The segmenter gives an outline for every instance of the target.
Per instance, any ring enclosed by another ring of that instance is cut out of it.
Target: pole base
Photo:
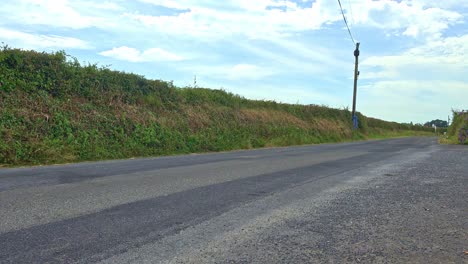
[[[354,129],[358,129],[358,117],[359,116],[355,115],[353,117],[353,127]]]

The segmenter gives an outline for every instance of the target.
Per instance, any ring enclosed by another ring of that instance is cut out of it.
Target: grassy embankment
[[[444,144],[463,144],[468,145],[468,112],[458,112],[454,111],[453,116],[453,120],[452,124],[448,128],[446,137],[442,136],[439,141]]]
[[[359,131],[353,131],[350,127],[351,113],[346,110],[340,110],[314,105],[295,105],[264,101],[249,100],[220,90],[181,88],[174,87],[171,82],[147,79],[138,75],[114,71],[94,65],[82,66],[74,59],[61,52],[51,54],[26,51],[4,47],[0,52],[0,166],[46,164],[163,155],[294,145],[369,139],[376,138],[430,134],[426,128],[368,118],[360,114]]]

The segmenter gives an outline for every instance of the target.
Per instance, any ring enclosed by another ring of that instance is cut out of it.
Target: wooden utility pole
[[[359,42],[357,43],[356,44],[356,49],[354,52],[355,60],[355,64],[354,83],[353,104],[352,112],[353,124],[354,129],[356,129],[358,128],[358,119],[356,113],[356,107],[357,87],[357,82],[359,74],[358,63],[358,58],[360,54],[359,48],[360,44]]]

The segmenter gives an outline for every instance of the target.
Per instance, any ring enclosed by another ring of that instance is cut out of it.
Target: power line
[[[340,0],[338,0],[339,5],[341,10],[342,15],[348,31],[350,36],[353,43],[356,44],[356,43],[350,29],[345,15],[343,10],[342,5]]]

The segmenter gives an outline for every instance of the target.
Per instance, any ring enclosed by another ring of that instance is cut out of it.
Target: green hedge
[[[94,64],[81,66],[76,59],[62,52],[48,53],[15,49],[5,46],[0,51],[0,164],[12,165],[21,164],[39,164],[174,154],[262,147],[336,142],[374,137],[391,131],[393,135],[406,135],[408,131],[428,133],[431,129],[411,125],[388,122],[359,115],[359,131],[351,131],[351,111],[315,105],[299,105],[278,103],[273,101],[250,100],[225,91],[200,88],[179,88],[168,82],[160,80],[149,80],[139,75],[111,70]]]

